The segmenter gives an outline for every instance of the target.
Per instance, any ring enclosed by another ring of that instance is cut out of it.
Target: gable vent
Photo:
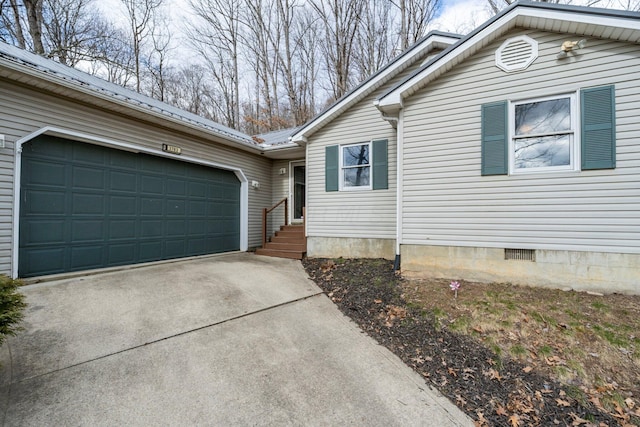
[[[536,41],[527,36],[519,36],[513,38],[507,39],[498,49],[495,54],[495,58],[496,66],[507,72],[523,70],[530,66],[538,56],[538,45]]]

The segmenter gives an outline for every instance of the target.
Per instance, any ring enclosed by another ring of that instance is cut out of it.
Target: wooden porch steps
[[[294,259],[302,259],[306,251],[306,239],[303,225],[287,225],[281,227],[264,247],[256,250],[257,255]]]

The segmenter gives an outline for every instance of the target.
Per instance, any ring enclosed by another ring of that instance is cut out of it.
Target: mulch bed
[[[588,402],[580,402],[571,397],[571,392],[560,384],[509,358],[501,358],[471,337],[454,333],[436,324],[433,314],[418,307],[408,306],[401,296],[401,278],[394,273],[392,263],[386,260],[348,259],[331,260],[323,259],[304,259],[303,264],[310,277],[330,297],[343,313],[355,321],[364,331],[398,356],[473,419],[477,426],[615,426],[619,423],[608,414],[600,412]]]

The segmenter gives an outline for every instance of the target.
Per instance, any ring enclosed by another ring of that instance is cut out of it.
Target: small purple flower
[[[458,281],[453,281],[450,283],[450,287],[453,292],[454,290],[454,298],[457,302],[457,293],[461,285],[460,284]]]

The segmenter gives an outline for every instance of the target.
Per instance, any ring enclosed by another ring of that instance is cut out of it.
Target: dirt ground
[[[451,289],[451,280],[404,280],[393,272],[391,261],[376,259],[307,259],[302,261],[310,276],[340,308],[366,332],[395,353],[475,420],[477,426],[543,426],[632,426],[640,423],[640,298],[618,295],[601,296],[547,289],[520,287],[504,284],[482,284],[460,281],[457,293]]]

